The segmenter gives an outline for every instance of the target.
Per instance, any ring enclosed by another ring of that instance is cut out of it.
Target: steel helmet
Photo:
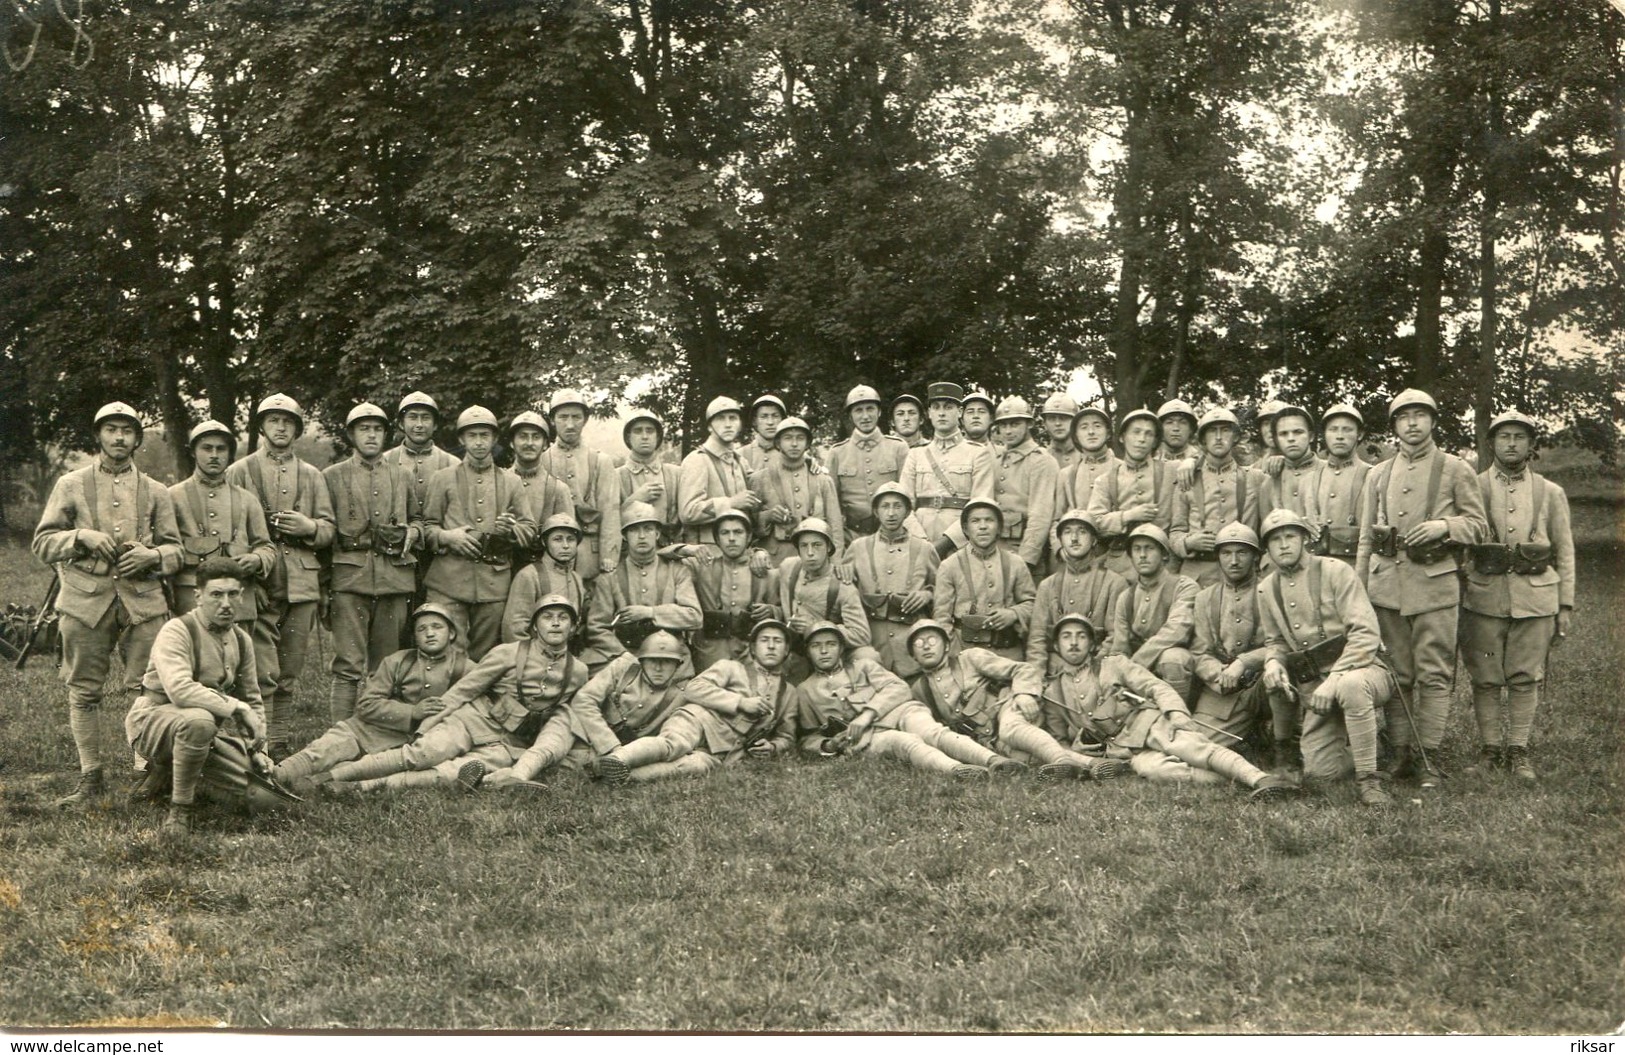
[[[766,629],[777,629],[783,633],[788,641],[791,632],[787,624],[778,618],[769,617],[759,621],[752,626],[749,633],[749,641],[753,643],[759,634]]]
[[[513,418],[508,427],[508,435],[510,439],[520,428],[527,427],[537,429],[551,442],[553,431],[550,421],[543,415],[533,410],[527,410],[519,413]]]
[[[923,412],[925,406],[918,397],[910,393],[903,393],[893,399],[891,405],[894,410],[899,404],[906,403],[911,403]]]
[[[540,598],[532,608],[530,622],[534,623],[536,616],[549,609],[560,608],[566,610],[570,615],[573,622],[579,622],[580,614],[575,604],[567,596],[555,593],[546,595]]]
[[[967,393],[961,403],[962,408],[973,402],[979,402],[986,405],[990,413],[995,409],[994,401],[983,389],[975,388]]]
[[[754,530],[754,523],[751,516],[738,509],[728,509],[719,513],[711,525],[713,539],[718,538],[720,525],[726,521],[736,521],[742,523],[748,532]]]
[[[570,513],[554,513],[544,520],[537,535],[544,540],[552,532],[562,530],[572,532],[579,541],[583,536],[583,531],[575,516]]]
[[[1541,430],[1538,424],[1528,415],[1518,411],[1506,411],[1495,416],[1490,423],[1487,432],[1488,437],[1493,438],[1500,428],[1510,425],[1521,425],[1528,429],[1532,439],[1538,436]]]
[[[873,403],[879,406],[882,402],[880,395],[876,389],[868,385],[861,384],[852,388],[848,393],[845,400],[844,409],[848,410],[857,405],[865,403]]]
[[[1238,418],[1230,409],[1219,407],[1210,410],[1201,416],[1197,425],[1197,434],[1199,438],[1209,426],[1220,424],[1228,424],[1235,428],[1239,431],[1240,426]]]
[[[1087,527],[1098,540],[1101,533],[1099,525],[1093,515],[1083,508],[1073,508],[1062,513],[1055,523],[1055,530],[1058,538],[1061,528],[1070,523],[1079,523]]]
[[[415,407],[425,408],[434,413],[437,421],[441,418],[441,410],[437,402],[433,397],[422,391],[414,391],[401,398],[397,408],[397,415],[404,414],[406,410]]]
[[[983,496],[971,498],[960,511],[960,522],[961,530],[968,532],[968,525],[969,517],[972,511],[981,508],[991,509],[995,512],[1001,531],[1005,523],[1005,516],[1003,510],[997,502],[990,498]]]
[[[1045,417],[1054,415],[1070,417],[1075,417],[1079,411],[1077,401],[1065,392],[1055,392],[1045,399],[1040,414]]]
[[[1052,645],[1058,640],[1060,629],[1069,624],[1082,626],[1089,635],[1092,644],[1100,642],[1100,634],[1098,629],[1086,615],[1076,612],[1069,612],[1057,618],[1050,630],[1050,641]]]
[[[116,418],[123,418],[129,420],[133,425],[138,435],[138,443],[144,435],[144,426],[139,416],[133,407],[124,402],[116,401],[103,405],[96,413],[93,420],[93,431],[98,430],[105,421]]]
[[[417,620],[425,615],[434,615],[444,620],[450,629],[451,640],[457,640],[457,621],[449,609],[435,602],[427,602],[418,606],[411,614],[410,622],[415,627]]]
[[[300,406],[295,400],[283,393],[278,393],[267,397],[260,402],[255,412],[253,422],[256,430],[261,426],[264,416],[272,412],[280,412],[288,414],[296,420],[296,435],[302,435],[305,424],[305,416]]]
[[[1159,420],[1176,415],[1182,415],[1188,418],[1194,426],[1199,425],[1199,420],[1192,406],[1184,400],[1178,399],[1172,399],[1165,402],[1158,410],[1156,415]]]
[[[1306,408],[1298,404],[1290,402],[1282,402],[1270,418],[1272,434],[1280,418],[1289,414],[1293,414],[1303,418],[1312,432],[1313,430],[1315,419],[1313,414]]]
[[[216,420],[210,419],[202,422],[192,428],[189,433],[187,443],[188,449],[193,449],[202,437],[215,434],[222,435],[227,439],[231,449],[235,451],[237,444],[237,439],[233,431],[227,426]]]
[[[945,642],[951,641],[951,634],[949,628],[936,620],[927,618],[916,622],[908,632],[905,642],[905,648],[911,650],[916,637],[924,632],[935,632],[941,635]]]
[[[764,405],[776,407],[782,415],[788,415],[789,411],[784,401],[777,395],[770,393],[764,393],[753,400],[749,408],[750,415],[753,419],[757,409]]]
[[[707,406],[704,419],[708,423],[719,415],[730,411],[742,414],[743,408],[737,400],[727,396],[718,396],[711,400]]]
[[[1153,523],[1147,523],[1136,526],[1128,534],[1128,539],[1130,543],[1136,538],[1148,538],[1160,546],[1166,554],[1172,554],[1172,547],[1168,536],[1164,529]]]
[[[1248,526],[1239,522],[1232,522],[1219,530],[1215,536],[1215,552],[1221,547],[1228,544],[1239,544],[1248,546],[1256,552],[1263,552],[1258,535]]]
[[[1273,398],[1265,400],[1259,407],[1255,419],[1260,423],[1272,418],[1285,404],[1281,401]]]
[[[1262,542],[1267,543],[1272,535],[1278,531],[1288,528],[1298,529],[1307,537],[1314,537],[1315,531],[1303,517],[1289,508],[1279,508],[1270,512],[1264,519],[1259,534]]]
[[[380,421],[387,429],[390,424],[390,420],[384,410],[375,404],[368,402],[362,402],[353,407],[347,414],[345,421],[346,430],[360,421],[374,419]]]
[[[812,624],[805,634],[804,641],[809,645],[816,636],[825,633],[832,633],[840,644],[844,653],[847,648],[847,643],[843,627],[835,622],[827,620],[821,620]]]
[[[642,423],[652,424],[656,428],[657,438],[657,444],[664,443],[665,433],[665,425],[663,420],[658,414],[646,409],[637,409],[629,416],[623,425],[623,442],[630,446],[630,433],[634,425]]]
[[[1323,429],[1329,423],[1332,418],[1339,416],[1345,416],[1353,419],[1362,432],[1365,427],[1363,416],[1357,408],[1347,403],[1338,403],[1326,408],[1321,417],[1321,425]]]
[[[779,424],[773,438],[774,445],[776,446],[780,437],[788,432],[798,430],[806,433],[810,445],[811,439],[811,431],[809,425],[800,416],[791,416],[783,419]]]
[[[489,409],[479,405],[472,405],[462,411],[457,418],[455,430],[459,435],[468,428],[483,426],[490,428],[494,433],[501,430],[496,417]]]
[[[584,414],[590,415],[590,407],[580,391],[572,388],[563,388],[554,392],[548,406],[548,418],[565,406],[579,406]]]
[[[791,540],[793,544],[799,545],[800,537],[805,534],[815,534],[824,538],[829,543],[832,552],[836,544],[830,526],[824,519],[815,517],[807,517],[799,522],[791,535]]]
[[[996,408],[993,419],[995,424],[1007,420],[1033,420],[1033,414],[1030,404],[1024,399],[1018,396],[1010,396],[1001,401]]]
[[[872,513],[883,496],[891,495],[901,498],[911,513],[915,505],[913,500],[901,486],[894,482],[888,482],[877,486],[869,502]]]
[[[621,529],[623,534],[632,527],[642,524],[649,523],[663,526],[664,522],[652,505],[642,502],[629,502],[623,507]]]
[[[1073,425],[1074,429],[1083,418],[1090,415],[1100,418],[1110,428],[1112,420],[1103,407],[1091,404],[1080,408],[1074,419]]]
[[[1391,400],[1388,413],[1390,421],[1395,417],[1400,410],[1413,406],[1422,406],[1428,409],[1436,419],[1438,415],[1438,408],[1435,399],[1427,392],[1414,388],[1410,388],[1401,392]]]
[[[657,629],[648,635],[638,647],[636,657],[640,661],[651,659],[666,659],[682,662],[689,658],[688,649],[676,635],[664,629]]]
[[[1117,426],[1117,434],[1122,435],[1130,424],[1137,420],[1145,420],[1153,426],[1157,436],[1161,436],[1161,422],[1159,417],[1147,408],[1139,408],[1130,411],[1123,415]]]

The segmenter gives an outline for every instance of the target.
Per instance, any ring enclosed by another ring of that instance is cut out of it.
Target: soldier
[[[1001,443],[995,468],[994,497],[1004,517],[998,541],[1000,547],[1020,558],[1035,577],[1043,565],[1054,515],[1059,472],[1056,460],[1034,442],[1031,435],[1032,413],[1026,401],[1018,397],[1009,397],[1001,402],[995,414],[995,424]]]
[[[1238,460],[1242,460],[1244,464],[1258,465],[1265,459],[1278,453],[1274,447],[1273,418],[1284,403],[1275,399],[1269,399],[1259,406],[1255,419],[1256,435],[1252,449],[1244,452],[1238,452]]]
[[[929,438],[924,431],[922,417],[925,410],[919,399],[911,394],[905,393],[893,398],[891,410],[891,421],[894,437],[903,441],[909,448],[920,447],[929,442]]]
[[[235,609],[248,577],[233,559],[217,555],[204,561],[195,572],[196,606],[188,614],[166,621],[152,642],[149,662],[142,679],[142,694],[136,698],[125,718],[126,735],[133,749],[150,763],[145,788],[161,793],[167,783],[170,806],[162,831],[165,836],[184,836],[192,827],[195,798],[210,755],[218,748],[242,752],[243,746],[219,744],[221,732],[239,734],[250,752],[263,747],[265,729],[262,700],[254,665],[254,646],[247,632],[237,625]]]
[[[397,420],[402,436],[401,443],[385,452],[382,459],[387,466],[404,470],[410,483],[408,514],[409,521],[421,520],[427,498],[429,480],[435,472],[459,464],[459,459],[436,445],[434,436],[441,423],[441,411],[433,397],[421,391],[413,391],[398,401]],[[419,591],[427,566],[427,561],[420,562],[418,573]]]
[[[658,732],[616,747],[597,761],[597,775],[607,783],[646,782],[707,773],[718,766],[747,759],[772,759],[794,749],[796,712],[793,703],[793,688],[782,672],[788,653],[788,628],[777,619],[764,619],[750,631],[747,655],[737,659],[722,659],[708,666],[684,686],[681,706],[661,724]]]
[[[857,385],[848,394],[844,405],[852,423],[852,433],[830,450],[827,460],[828,473],[836,485],[848,542],[856,536],[870,534],[877,530],[870,502],[880,485],[897,483],[909,449],[906,443],[881,433],[878,426],[881,413],[880,397],[876,390],[866,385]]]
[[[921,714],[903,710],[894,713],[896,726],[959,761],[983,767],[995,775],[1014,776],[1027,769],[1024,764],[1006,756],[1000,737],[1003,721],[1001,716],[1009,707],[1034,702],[1042,689],[1041,670],[1027,663],[1005,658],[985,649],[970,647],[951,654],[949,628],[932,620],[923,620],[911,628],[905,645],[919,672],[909,683],[915,700],[922,704]]]
[[[585,582],[590,584],[601,574],[613,573],[620,560],[622,539],[620,482],[610,456],[585,446],[583,438],[589,408],[581,394],[572,388],[554,392],[548,416],[554,428],[557,443],[544,454],[544,464],[550,474],[569,489],[573,505],[573,513],[583,532],[583,543],[577,559],[577,569]]]
[[[496,467],[491,459],[498,429],[496,416],[482,406],[470,406],[459,415],[456,432],[465,452],[461,465],[437,471],[430,480],[423,527],[435,558],[426,579],[427,598],[452,612],[471,660],[478,661],[500,641],[505,603],[511,585],[515,555],[527,552],[535,531],[518,477],[510,470]]]
[[[390,426],[386,413],[373,403],[360,403],[347,414],[346,431],[354,451],[353,457],[330,465],[323,474],[337,519],[329,606],[335,653],[331,664],[330,721],[339,722],[352,714],[362,682],[385,657],[393,653],[406,625],[415,584],[414,567],[422,533],[422,524],[410,522],[410,483],[405,470],[384,464],[382,457]]]
[[[777,455],[751,474],[748,481],[751,492],[762,497],[762,504],[756,512],[756,534],[761,538],[773,566],[777,567],[796,552],[790,537],[795,526],[810,517],[826,521],[830,525],[837,555],[846,538],[839,495],[830,474],[807,460],[811,439],[810,427],[800,417],[790,417],[778,422],[773,441]]]
[[[1474,471],[1462,460],[1437,449],[1432,437],[1438,406],[1429,394],[1410,388],[1390,401],[1389,418],[1399,444],[1397,453],[1368,474],[1362,497],[1361,535],[1355,567],[1376,611],[1382,641],[1389,651],[1398,687],[1397,700],[1388,704],[1387,730],[1395,749],[1394,772],[1397,777],[1419,776],[1423,789],[1436,787],[1443,775],[1437,754],[1444,732],[1452,695],[1461,590],[1455,549],[1478,542],[1486,528],[1482,496]]]
[[[1025,660],[1042,669],[1055,643],[1054,630],[1060,617],[1069,613],[1082,613],[1097,627],[1110,626],[1120,596],[1128,589],[1128,583],[1118,574],[1100,566],[1094,557],[1099,536],[1095,521],[1084,509],[1071,509],[1057,520],[1055,541],[1058,569],[1037,587],[1028,633]]]
[[[816,518],[808,518],[798,524],[792,536],[798,554],[786,560],[779,570],[779,608],[792,633],[804,641],[814,624],[829,622],[838,626],[849,649],[867,649],[871,644],[869,625],[856,587],[841,580],[836,574],[833,562],[834,540],[829,524]],[[805,664],[794,656],[787,672],[794,678],[805,672]]]
[[[1544,678],[1549,650],[1568,636],[1575,596],[1574,545],[1565,490],[1527,466],[1540,431],[1533,419],[1515,411],[1499,414],[1488,428],[1495,462],[1478,477],[1482,500],[1487,513],[1489,542],[1473,546],[1464,595],[1463,658],[1472,680],[1474,708],[1482,744],[1480,770],[1504,767],[1524,781],[1538,779],[1528,757],[1529,734]],[[1502,734],[1504,688],[1506,732]]]
[[[456,628],[451,612],[441,606],[427,602],[411,612],[410,623],[415,647],[391,653],[369,674],[351,716],[337,722],[320,737],[274,767],[273,778],[304,794],[331,779],[331,770],[340,763],[352,761],[369,754],[401,747],[410,742],[422,721],[443,708],[443,696],[470,668],[466,652],[456,645]]]
[[[679,500],[685,543],[701,543],[709,537],[712,524],[720,513],[727,510],[737,510],[753,516],[762,503],[761,496],[748,488],[746,467],[734,447],[741,425],[740,406],[735,399],[719,395],[707,405],[706,421],[710,434],[706,441],[684,458],[681,466]]]
[[[1161,443],[1155,456],[1165,461],[1178,462],[1197,458],[1200,452],[1190,446],[1192,438],[1199,428],[1199,420],[1192,406],[1181,399],[1169,399],[1158,409],[1157,416],[1160,427]]]
[[[934,589],[932,619],[954,627],[960,644],[987,648],[1008,659],[1022,658],[1036,591],[1028,565],[998,547],[998,539],[1003,529],[1003,514],[997,503],[986,498],[972,499],[961,512],[961,529],[969,543],[942,562]]]
[[[79,758],[80,780],[76,791],[55,804],[60,808],[89,807],[105,793],[98,732],[98,715],[114,649],[122,643],[127,687],[141,677],[168,606],[159,576],[175,572],[181,565],[182,549],[170,492],[135,466],[134,456],[143,439],[143,427],[133,408],[119,401],[101,406],[92,422],[99,454],[91,466],[63,475],[54,485],[32,540],[31,550],[40,561],[54,566],[60,587],[56,603],[63,654],[61,676],[67,687],[70,727]]]
[[[1194,635],[1192,672],[1199,686],[1194,719],[1206,736],[1253,759],[1261,721],[1273,717],[1272,701],[1261,679],[1268,652],[1258,610],[1258,561],[1263,551],[1256,533],[1246,524],[1232,522],[1219,530],[1215,542],[1220,579],[1199,592],[1194,600]],[[1285,741],[1296,755],[1296,738]]]
[[[907,630],[929,612],[933,599],[933,589],[940,560],[932,546],[909,533],[905,524],[913,508],[906,492],[894,482],[879,486],[873,500],[874,517],[879,529],[854,540],[842,557],[850,570],[868,621],[871,644],[877,649],[883,665],[904,677],[910,676],[916,668],[906,649]]]
[[[1117,459],[1109,444],[1111,433],[1110,419],[1100,407],[1088,406],[1081,409],[1073,421],[1072,436],[1077,455],[1070,467],[1062,470],[1058,476],[1057,509],[1083,509],[1088,506],[1096,478],[1115,469]]]
[[[545,416],[534,411],[524,411],[515,416],[508,428],[508,441],[514,455],[512,470],[519,481],[528,515],[534,524],[540,524],[557,515],[568,514],[574,519],[574,502],[570,489],[553,477],[546,469],[543,458],[551,443],[551,425]],[[540,538],[533,541],[528,555],[534,560],[540,557]]]
[[[634,502],[625,508],[622,524],[624,558],[615,572],[593,585],[589,626],[609,626],[614,635],[582,653],[594,675],[611,659],[656,629],[679,632],[701,629],[703,618],[691,571],[681,560],[670,560],[659,557],[659,519],[652,507]]]
[[[977,388],[967,393],[961,405],[963,435],[973,443],[989,446],[995,445],[996,441],[992,431],[992,421],[995,405],[991,398],[984,390]]]
[[[1277,455],[1267,459],[1261,503],[1262,515],[1281,507],[1291,509],[1313,525],[1323,522],[1315,502],[1321,464],[1314,451],[1314,418],[1307,409],[1291,404],[1281,404],[1273,417],[1271,430]]]
[[[712,532],[720,557],[697,552],[684,558],[691,572],[702,615],[702,626],[693,641],[695,667],[703,671],[724,660],[744,661],[749,653],[751,628],[766,619],[775,618],[779,587],[778,571],[770,570],[762,575],[754,574],[749,546],[753,526],[750,516],[735,510],[725,510],[713,523]]]
[[[908,452],[898,481],[914,505],[914,516],[926,538],[938,547],[939,554],[945,554],[964,541],[958,515],[973,495],[989,494],[993,491],[994,461],[989,449],[970,442],[959,432],[960,408],[964,390],[958,384],[937,382],[927,386],[935,437],[931,442]]]
[[[531,617],[540,598],[549,595],[561,595],[568,598],[578,611],[586,611],[589,603],[587,588],[575,567],[582,536],[581,530],[571,513],[558,513],[542,524],[537,534],[541,542],[541,555],[527,564],[515,574],[506,599],[503,615],[501,640],[508,643],[528,635]],[[577,624],[572,642],[573,650],[578,652],[595,631],[607,632],[607,628],[592,627],[589,620]]]
[[[1149,523],[1164,532],[1170,529],[1177,474],[1171,464],[1152,456],[1159,442],[1160,423],[1148,409],[1137,409],[1124,415],[1119,425],[1118,436],[1123,448],[1123,457],[1108,471],[1098,475],[1086,507],[1100,528],[1107,553],[1105,565],[1130,580],[1136,573],[1128,554],[1128,539],[1132,528]]]
[[[1352,567],[1357,556],[1361,507],[1359,499],[1371,465],[1358,457],[1357,448],[1364,432],[1363,416],[1350,404],[1336,404],[1325,411],[1321,418],[1321,436],[1327,455],[1316,480],[1313,506],[1319,513],[1320,535],[1314,552],[1340,559]]]
[[[266,710],[268,749],[275,758],[286,753],[294,689],[303,671],[309,645],[324,598],[321,552],[332,545],[336,529],[330,495],[321,472],[295,455],[292,446],[305,427],[300,405],[284,394],[275,394],[261,401],[252,421],[262,440],[258,450],[233,464],[227,473],[230,482],[253,493],[263,510],[278,557],[264,583],[265,590],[253,629],[256,669]]]
[[[556,595],[539,600],[528,637],[493,647],[480,662],[443,692],[438,710],[420,719],[416,738],[402,746],[379,751],[333,767],[328,787],[333,793],[457,783],[470,790],[479,786],[490,770],[513,765],[536,743],[572,742],[572,712],[583,710],[575,698],[588,679],[584,664],[569,653],[567,644],[579,615],[569,599]]]
[[[674,543],[681,537],[682,529],[679,500],[680,468],[660,457],[665,431],[663,419],[648,410],[636,410],[623,424],[623,439],[629,450],[628,459],[615,470],[620,483],[620,499],[622,508],[633,501],[654,507],[661,519],[661,535],[663,543]]]
[[[1056,658],[1042,708],[1045,728],[1072,739],[1074,752],[1127,760],[1138,775],[1159,782],[1223,783],[1227,778],[1250,788],[1255,801],[1298,795],[1299,789],[1291,781],[1265,773],[1230,749],[1215,744],[1198,734],[1184,701],[1174,689],[1122,654],[1101,655],[1099,631],[1081,614],[1071,613],[1058,622]],[[1092,773],[1098,780],[1104,776],[1098,764]]]
[[[238,621],[252,623],[257,616],[254,582],[267,576],[278,556],[269,536],[264,513],[252,494],[228,481],[225,475],[236,451],[236,437],[226,425],[209,419],[190,430],[188,445],[194,462],[194,475],[169,488],[182,546],[182,564],[171,579],[174,615],[183,615],[195,606],[195,570],[209,557],[219,555],[231,559],[244,575],[244,591],[235,608]]]
[[[816,758],[873,756],[895,758],[922,770],[967,779],[985,778],[990,771],[984,766],[960,762],[900,726],[905,719],[916,725],[926,720],[940,727],[921,704],[914,700],[906,683],[871,656],[850,655],[842,627],[824,621],[811,626],[806,635],[811,673],[796,687],[797,724],[801,751]]]
[[[1263,477],[1255,470],[1237,464],[1232,454],[1240,426],[1234,414],[1223,408],[1207,411],[1197,428],[1197,439],[1204,456],[1192,471],[1190,486],[1174,492],[1169,536],[1176,555],[1183,559],[1179,569],[1202,586],[1212,586],[1220,580],[1216,539],[1218,530],[1237,522],[1255,531],[1260,517],[1259,503]]]
[[[1173,687],[1184,701],[1190,698],[1190,672],[1194,660],[1188,649],[1194,630],[1194,601],[1198,590],[1194,581],[1170,569],[1171,545],[1165,533],[1154,524],[1142,524],[1129,533],[1129,553],[1137,574],[1120,598],[1113,614],[1112,646],[1139,666],[1154,672],[1159,679]]]
[[[768,393],[757,397],[750,405],[749,414],[752,442],[742,446],[738,453],[745,467],[747,477],[773,461],[777,450],[775,443],[776,432],[789,413],[786,404],[779,396]]]
[[[1079,409],[1077,401],[1065,392],[1055,392],[1045,400],[1040,412],[1044,435],[1044,447],[1056,462],[1059,470],[1063,472],[1071,467],[1080,456],[1072,435],[1073,425]]]
[[[1306,551],[1314,529],[1291,510],[1277,510],[1265,518],[1262,535],[1276,570],[1257,586],[1258,608],[1269,653],[1262,679],[1273,701],[1279,694],[1302,703],[1301,759],[1306,780],[1328,781],[1355,774],[1360,801],[1379,807],[1392,803],[1377,771],[1377,713],[1390,693],[1390,674],[1379,662],[1378,618],[1351,568],[1341,562],[1315,556]]]

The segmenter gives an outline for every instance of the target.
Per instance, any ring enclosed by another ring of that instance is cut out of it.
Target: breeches
[[[1556,616],[1520,618],[1500,618],[1464,610],[1461,625],[1462,658],[1475,687],[1482,687],[1535,684],[1544,680],[1546,660],[1556,628]]]
[[[1399,693],[1388,707],[1388,728],[1394,744],[1402,746],[1418,743],[1424,748],[1436,748],[1443,738],[1451,701],[1451,682],[1454,674],[1459,608],[1451,607],[1404,617],[1397,610],[1381,607],[1375,609],[1382,638],[1389,651],[1400,689],[1409,697],[1409,714]]]
[[[334,644],[334,654],[330,669],[334,677],[351,682],[360,682],[371,673],[384,658],[395,651],[407,617],[410,598],[406,593],[375,596],[336,591],[331,598],[331,626]]]
[[[264,598],[252,628],[257,672],[263,699],[269,708],[274,699],[289,700],[304,667],[310,640],[315,628],[318,604],[314,601],[291,603],[284,598]]]
[[[122,603],[115,600],[94,627],[66,613],[61,616],[59,625],[63,651],[62,679],[67,687],[70,706],[82,710],[96,710],[103,696],[114,647],[120,647],[124,658],[124,688],[133,691],[137,689],[148,664],[152,645],[164,620],[157,617],[133,624]]]

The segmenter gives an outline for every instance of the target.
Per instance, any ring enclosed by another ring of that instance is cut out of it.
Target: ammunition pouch
[[[648,637],[658,629],[652,617],[628,620],[616,619],[610,627],[614,635],[628,651],[635,652]]]
[[[856,536],[876,533],[879,528],[878,518],[871,515],[865,516],[847,517],[845,521],[846,527]]]
[[[609,724],[609,728],[623,745],[628,744],[639,737],[624,720],[619,722]]]
[[[1551,545],[1520,544],[1515,547],[1511,569],[1512,573],[1527,576],[1531,576],[1543,574],[1552,567],[1552,549]]]
[[[1511,573],[1514,559],[1514,548],[1505,544],[1492,543],[1468,545],[1467,550],[1473,569],[1478,573],[1484,575],[1503,575]]]
[[[375,525],[371,530],[371,548],[381,556],[396,558],[405,556],[408,531],[406,525]]]
[[[182,558],[183,566],[189,568],[198,567],[206,559],[222,551],[222,543],[217,536],[182,538]]]
[[[510,733],[515,739],[528,744],[534,740],[547,720],[559,709],[555,706],[550,706],[537,710],[528,710],[525,716]]]
[[[1390,526],[1389,527],[1376,529],[1374,533],[1373,553],[1388,558],[1394,558],[1398,556],[1400,545],[1398,528]]]
[[[1022,643],[1022,635],[1017,627],[1008,627],[1001,629],[995,629],[988,625],[991,617],[983,615],[965,615],[956,620],[963,644],[993,649],[1019,647]]]
[[[983,739],[983,731],[974,721],[967,717],[963,716],[950,722],[944,723],[951,731],[978,741]]]
[[[1281,662],[1293,684],[1304,684],[1324,679],[1342,655],[1347,643],[1347,635],[1338,635],[1309,648],[1288,653]]]
[[[373,540],[370,528],[356,535],[349,535],[341,532],[336,534],[335,543],[337,550],[345,552],[356,552],[367,551],[373,548]]]
[[[1449,539],[1442,539],[1437,541],[1417,546],[1403,546],[1410,560],[1416,563],[1426,565],[1430,565],[1453,556],[1455,545]]]
[[[1216,563],[1218,560],[1218,554],[1216,549],[1205,551],[1188,551],[1183,559],[1185,562],[1205,562]]]
[[[1122,554],[1128,552],[1128,537],[1126,533],[1122,534],[1103,536],[1101,542],[1106,551],[1113,554]]]
[[[1311,544],[1311,551],[1319,555],[1350,558],[1357,555],[1359,536],[1359,528],[1351,526],[1336,526],[1326,523]]]
[[[702,632],[707,639],[713,641],[727,639],[744,640],[748,639],[751,627],[748,613],[743,611],[732,613],[717,611],[702,611]]]
[[[515,549],[514,540],[508,536],[481,532],[480,537],[480,552],[478,562],[496,568],[505,569],[511,566]]]
[[[837,736],[846,731],[850,722],[834,716],[825,719],[819,728],[820,735],[827,738]]]
[[[859,594],[866,615],[873,621],[894,623],[901,625],[911,625],[923,618],[919,612],[906,616],[901,608],[906,599],[905,595],[888,593],[889,594]]]
[[[998,537],[1002,540],[1019,540],[1024,536],[1027,520],[1025,514],[1010,514],[1006,513],[1004,521],[1004,525],[1001,529]]]

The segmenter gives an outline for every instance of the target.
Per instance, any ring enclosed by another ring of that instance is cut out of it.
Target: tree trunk
[[[1498,330],[1496,241],[1499,203],[1499,172],[1502,134],[1501,94],[1492,81],[1487,91],[1488,113],[1484,132],[1482,201],[1479,222],[1480,249],[1479,272],[1480,320],[1475,402],[1475,438],[1481,470],[1490,464],[1489,424],[1494,413]],[[1500,0],[1490,0],[1488,13],[1491,39],[1497,40],[1500,29]],[[1486,76],[1497,76],[1492,65]]]

